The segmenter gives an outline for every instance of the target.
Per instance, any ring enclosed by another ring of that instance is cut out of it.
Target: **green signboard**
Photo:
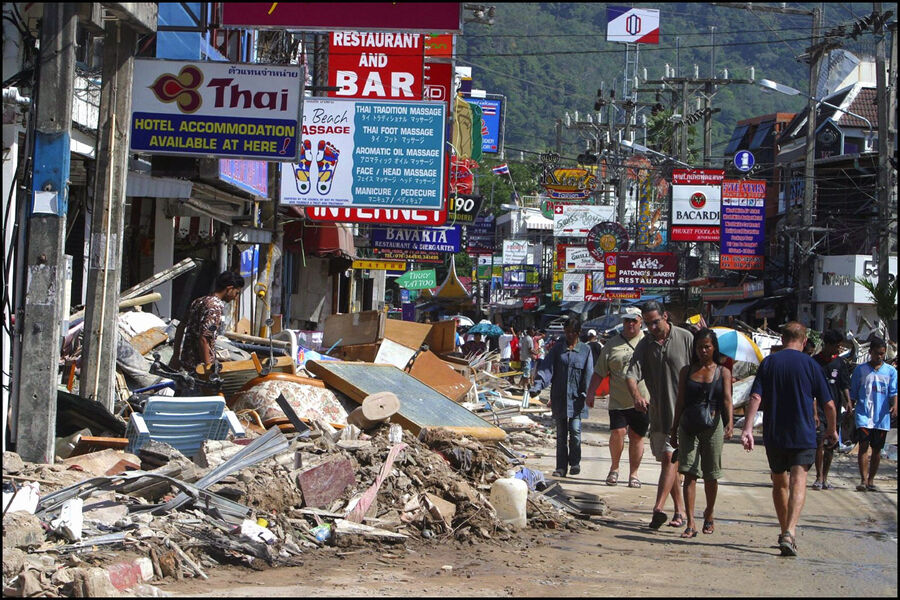
[[[414,290],[427,289],[436,287],[436,271],[432,269],[416,271],[409,271],[405,273],[395,281],[398,285],[407,289]]]

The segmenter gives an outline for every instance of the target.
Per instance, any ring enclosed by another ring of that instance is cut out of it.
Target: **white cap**
[[[636,320],[642,318],[642,314],[640,310],[636,307],[627,307],[620,313],[623,319],[627,319]]]
[[[587,333],[588,337],[592,337],[597,335],[596,330],[592,329],[590,329]]]

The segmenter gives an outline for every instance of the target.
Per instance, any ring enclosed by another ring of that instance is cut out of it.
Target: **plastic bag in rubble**
[[[471,450],[463,448],[455,447],[444,452],[450,461],[453,467],[462,472],[467,472],[471,470],[473,465],[473,454]]]
[[[543,472],[531,470],[526,467],[522,467],[519,471],[514,474],[514,478],[524,480],[530,491],[539,491],[547,486]]]

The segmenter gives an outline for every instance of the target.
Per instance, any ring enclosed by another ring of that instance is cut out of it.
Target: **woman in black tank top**
[[[683,489],[687,516],[687,526],[681,537],[690,538],[697,536],[693,512],[696,496],[696,480],[702,476],[707,503],[702,530],[704,534],[712,534],[715,528],[714,509],[721,472],[721,457],[724,440],[731,438],[733,430],[732,383],[731,371],[721,365],[722,361],[715,332],[705,328],[694,334],[691,363],[682,369],[679,379],[679,390],[670,437],[670,444],[678,450],[679,472],[684,475]],[[707,412],[713,416],[712,425],[704,425],[703,420]]]

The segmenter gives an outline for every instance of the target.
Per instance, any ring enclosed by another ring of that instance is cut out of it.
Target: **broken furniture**
[[[330,386],[344,393],[360,405],[367,396],[378,392],[389,391],[397,395],[400,400],[400,410],[390,419],[417,435],[421,429],[428,427],[440,427],[481,440],[502,441],[505,437],[505,432],[487,422],[447,397],[394,366],[364,363],[308,361],[307,369]]]
[[[251,380],[260,376],[275,372],[295,374],[294,359],[287,356],[275,357],[273,364],[264,366],[256,354],[252,352],[250,360],[220,362],[221,368],[218,375],[223,381],[221,390],[225,397],[229,398]],[[216,375],[212,369],[206,369],[204,365],[197,365],[197,372],[201,378],[207,380]]]
[[[363,399],[362,405],[353,410],[347,417],[348,424],[354,425],[360,429],[365,431],[379,424],[387,421],[400,410],[400,401],[396,394],[389,392],[380,392],[370,395]]]
[[[205,440],[224,440],[231,431],[238,437],[244,436],[244,431],[233,411],[226,409],[225,400],[218,396],[211,397],[181,398],[161,397],[148,397],[142,414],[133,413],[126,432],[129,441],[127,452],[135,453],[150,439],[167,443],[180,451],[187,457],[192,457],[200,448]]]

